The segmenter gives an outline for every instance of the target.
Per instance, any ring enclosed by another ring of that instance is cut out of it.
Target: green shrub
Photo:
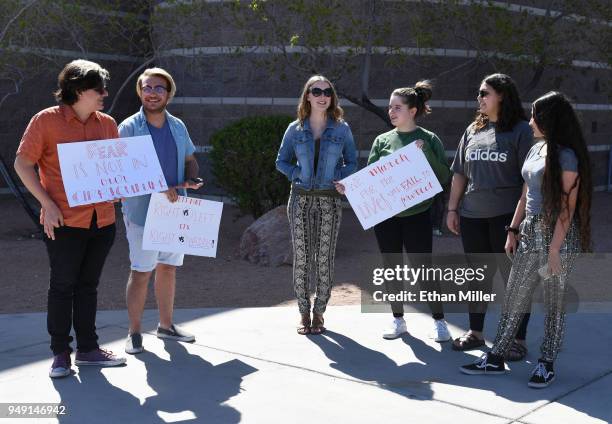
[[[294,118],[284,115],[276,116],[246,117],[216,132],[211,138],[211,144],[213,148],[210,155],[212,171],[218,185],[224,189],[237,204],[243,213],[249,213],[256,218],[277,206],[284,204],[287,200],[290,188],[290,184],[286,177],[276,170],[275,165],[276,156],[284,133],[289,124]]]

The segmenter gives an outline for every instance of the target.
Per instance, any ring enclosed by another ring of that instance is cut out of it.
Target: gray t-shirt
[[[468,127],[461,139],[451,168],[453,172],[463,175],[468,179],[461,206],[460,211],[461,216],[472,218],[488,218],[506,214],[513,213],[521,194],[523,182],[521,175],[521,168],[527,154],[533,143],[533,132],[526,121],[520,121],[509,132],[497,132],[494,124],[489,123],[488,126],[479,131],[474,131],[472,124]]]
[[[544,141],[540,141],[533,146],[528,153],[522,168],[522,176],[527,184],[526,203],[526,215],[532,215],[539,214],[542,208],[543,200],[541,189],[543,175],[545,167],[546,151]],[[560,166],[563,171],[570,171],[577,172],[578,168],[578,160],[573,150],[563,146],[559,152],[559,160]]]

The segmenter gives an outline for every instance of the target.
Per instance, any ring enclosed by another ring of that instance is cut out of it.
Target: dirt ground
[[[294,304],[291,266],[265,267],[251,264],[239,258],[238,252],[240,236],[252,221],[251,217],[240,217],[236,208],[225,204],[221,226],[217,259],[187,256],[177,275],[176,308],[225,307],[258,307]],[[4,195],[0,197],[0,262],[1,266],[0,285],[0,313],[11,313],[45,311],[48,282],[48,261],[43,242],[31,236],[35,228],[19,204],[12,196]],[[364,231],[350,209],[345,209],[338,243],[335,274],[336,282],[329,305],[355,304],[360,302],[360,291],[357,282],[364,277],[357,272],[355,265],[379,255],[372,230]],[[125,287],[129,270],[128,248],[122,221],[118,219],[116,240],[105,267],[99,288],[99,310],[125,309]],[[593,206],[593,236],[596,252],[612,252],[612,193],[596,193]],[[449,253],[462,251],[459,237],[446,233],[441,237],[434,237],[434,251]],[[151,285],[146,307],[154,309],[155,303]]]

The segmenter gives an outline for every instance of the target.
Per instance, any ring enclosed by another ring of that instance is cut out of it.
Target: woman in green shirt
[[[388,113],[394,129],[378,136],[374,141],[368,160],[368,165],[414,142],[423,152],[441,185],[445,184],[451,175],[442,143],[436,134],[418,126],[414,120],[432,111],[426,103],[432,95],[431,84],[427,81],[420,81],[413,87],[396,89],[392,92],[388,108]],[[378,224],[374,228],[379,248],[383,256],[383,260],[385,268],[394,268],[398,265],[403,266],[403,249],[408,254],[410,265],[414,268],[431,266],[432,240],[432,225],[430,211],[433,201],[432,197]],[[451,337],[445,322],[441,302],[429,302],[435,324],[432,336],[437,342],[449,341]],[[394,318],[390,328],[383,333],[384,339],[393,339],[399,337],[408,330],[403,315],[403,304],[399,302],[390,302]],[[397,292],[400,288],[396,282],[387,287],[388,292]]]

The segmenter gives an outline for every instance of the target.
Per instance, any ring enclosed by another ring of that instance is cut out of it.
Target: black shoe
[[[555,378],[555,374],[553,368],[553,363],[540,359],[537,366],[536,366],[528,383],[528,386],[534,388],[544,388],[548,386],[553,382]]]
[[[493,375],[505,373],[505,366],[503,358],[489,353],[484,353],[479,359],[475,361],[471,364],[465,365],[460,367],[460,371],[465,374],[471,375],[488,374],[493,374]]]
[[[173,323],[169,329],[165,329],[158,325],[157,332],[157,337],[163,339],[167,339],[186,342],[195,342],[195,337],[193,334],[189,333]]]

